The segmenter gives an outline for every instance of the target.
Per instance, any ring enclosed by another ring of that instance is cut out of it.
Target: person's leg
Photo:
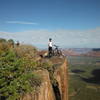
[[[50,47],[50,56],[53,56],[52,49],[52,47]]]
[[[53,55],[52,48],[51,46],[51,57]]]
[[[48,57],[50,57],[50,46],[48,49]]]
[[[52,55],[52,47],[49,47],[49,57],[53,56]]]

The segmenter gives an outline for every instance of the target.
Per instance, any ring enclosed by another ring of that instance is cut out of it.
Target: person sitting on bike
[[[48,49],[48,54],[50,58],[52,55],[52,49],[53,45],[52,40],[53,39],[49,38]]]

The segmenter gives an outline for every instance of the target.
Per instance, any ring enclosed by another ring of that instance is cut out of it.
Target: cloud
[[[13,24],[24,24],[33,25],[37,25],[38,23],[33,22],[29,22],[17,21],[6,21],[6,23]]]
[[[44,30],[33,30],[21,32],[9,33],[5,32],[5,34],[1,32],[0,33],[0,37],[3,37],[8,39],[9,38],[13,38],[16,42],[18,39],[21,43],[22,42],[35,45],[38,46],[42,46],[43,44],[46,48],[47,47],[48,39],[51,38],[52,38],[54,43],[62,47],[64,46],[69,47],[85,47],[89,48],[96,47],[100,47],[100,29],[99,27],[95,29],[86,30],[82,31],[84,30],[64,30],[64,29],[52,31]]]

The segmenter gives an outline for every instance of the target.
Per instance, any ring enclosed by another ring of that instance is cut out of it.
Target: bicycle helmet
[[[53,38],[49,38],[50,42],[52,39]]]

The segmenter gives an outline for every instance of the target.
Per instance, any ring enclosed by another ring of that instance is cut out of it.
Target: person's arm
[[[50,42],[48,42],[48,48],[50,46]]]

